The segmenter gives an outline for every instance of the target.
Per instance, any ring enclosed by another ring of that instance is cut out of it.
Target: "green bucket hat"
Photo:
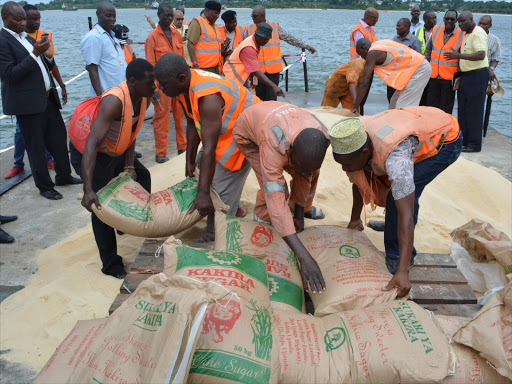
[[[367,134],[362,125],[360,119],[356,118],[349,118],[336,122],[329,130],[330,141],[335,154],[349,154],[354,152],[361,148],[367,142]]]

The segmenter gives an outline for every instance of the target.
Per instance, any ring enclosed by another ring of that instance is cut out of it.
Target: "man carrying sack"
[[[143,59],[134,59],[126,68],[126,81],[106,91],[102,95],[98,113],[91,127],[84,150],[82,162],[83,187],[84,193],[82,204],[88,211],[92,212],[92,204],[101,211],[101,207],[96,193],[122,172],[127,172],[151,194],[151,180],[149,171],[134,157],[136,137],[143,123],[147,105],[147,98],[151,97],[156,89],[153,65]],[[124,278],[126,274],[121,256],[117,255],[117,246],[115,233],[113,228],[103,223],[92,213],[92,225],[95,238],[103,265],[102,272],[120,279]]]
[[[269,101],[254,105],[246,109],[237,120],[233,132],[233,136],[239,149],[249,162],[256,175],[260,188],[258,192],[254,212],[254,220],[274,226],[283,239],[294,252],[301,266],[301,275],[305,289],[315,293],[325,291],[325,284],[319,268],[296,234],[304,229],[304,217],[309,217],[304,212],[310,213],[309,218],[316,213],[316,209],[312,206],[321,167],[329,144],[326,127],[310,113],[288,103]],[[290,195],[284,176],[285,171],[292,176],[291,191]],[[294,207],[293,218],[288,205],[288,198]]]
[[[232,132],[235,121],[242,111],[254,104],[261,102],[259,98],[253,95],[244,87],[230,80],[209,72],[189,68],[184,58],[172,52],[162,57],[155,66],[155,73],[161,91],[168,96],[178,98],[187,117],[187,146],[186,177],[193,177],[197,167],[199,171],[198,192],[190,211],[197,210],[203,216],[208,216],[205,236],[197,241],[202,242],[212,241],[215,237],[214,226],[214,207],[210,194],[210,187],[216,191],[224,203],[229,206],[228,214],[235,216],[246,179],[250,171],[250,166],[234,141]],[[198,147],[202,141],[202,150],[198,153]]]
[[[462,137],[459,132],[459,125],[454,117],[436,108],[428,107],[407,107],[402,109],[388,110],[365,120],[363,125],[358,118],[349,118],[334,124],[329,131],[335,161],[342,165],[342,169],[346,172],[353,184],[353,202],[351,219],[347,228],[363,230],[364,227],[360,217],[363,205],[371,203],[373,209],[377,205],[385,208],[385,221],[384,240],[387,268],[394,276],[385,289],[398,288],[398,296],[405,296],[410,290],[409,272],[416,255],[414,245],[414,229],[418,219],[419,199],[425,187],[458,158],[462,147]]]

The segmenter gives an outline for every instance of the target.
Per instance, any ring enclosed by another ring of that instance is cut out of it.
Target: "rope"
[[[66,85],[74,81],[86,73],[87,73],[87,70],[85,70],[71,79],[64,83]],[[5,118],[9,116],[7,115],[2,115],[1,117],[0,115],[0,120],[4,119]],[[60,89],[60,86],[59,86],[55,89]],[[2,151],[4,151],[3,149]],[[1,151],[0,153],[2,153]]]

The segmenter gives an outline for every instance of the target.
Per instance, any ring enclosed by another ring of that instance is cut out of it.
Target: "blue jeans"
[[[24,161],[23,161],[26,148],[23,139],[18,122],[16,120],[16,129],[14,139],[14,165],[20,168],[24,168]],[[53,159],[51,155],[45,147],[45,152],[46,162],[52,161]]]
[[[419,209],[419,199],[425,187],[449,166],[457,160],[461,152],[463,138],[462,133],[455,142],[444,145],[437,155],[415,164],[414,167],[414,181],[415,185],[414,200],[414,213],[413,217],[415,226],[417,222]],[[398,213],[394,198],[390,189],[387,197],[385,215],[385,219],[384,242],[387,259],[399,259],[398,222]],[[413,248],[411,259],[411,265],[416,255],[416,251],[414,247]]]

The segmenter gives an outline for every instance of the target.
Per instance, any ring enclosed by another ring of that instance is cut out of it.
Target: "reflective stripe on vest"
[[[235,49],[244,40],[244,36],[245,32],[242,26],[237,26],[235,29],[235,37],[234,39],[232,48]],[[226,30],[225,26],[221,26],[219,29],[221,33],[221,40],[223,44],[226,39]]]
[[[451,80],[456,72],[458,71],[458,59],[449,60],[444,57],[444,53],[455,52],[459,51],[464,34],[458,27],[453,35],[449,39],[445,45],[444,40],[444,36],[445,26],[440,27],[436,26],[432,36],[432,46],[431,59],[430,61],[432,69],[431,78],[437,78],[438,76],[445,80]]]
[[[416,30],[413,34],[414,36],[418,38],[418,39],[421,43],[421,53],[424,54],[426,49],[426,43],[425,38],[424,27],[419,28],[421,29]]]
[[[244,39],[245,32],[243,27],[238,25],[235,29],[235,37],[232,45],[232,49],[235,50],[241,43]],[[225,26],[221,26],[220,28],[222,44],[226,40],[227,36],[226,35],[226,31]],[[225,59],[222,55],[221,60],[221,62],[224,66],[225,60]]]
[[[200,68],[210,68],[218,66],[221,62],[221,48],[220,31],[217,25],[211,26],[208,21],[205,23],[204,17],[193,18],[199,22],[201,29],[201,34],[198,41],[194,46],[196,55],[197,62]]]
[[[437,108],[431,107],[415,106],[385,111],[366,120],[363,125],[371,140],[373,148],[372,165],[375,174],[380,175],[386,174],[385,162],[391,151],[406,138],[410,136],[417,136],[419,143],[413,155],[414,164],[437,154],[442,146],[447,135],[453,130],[459,132],[459,126],[457,120],[452,116]]]
[[[103,142],[100,146],[98,150],[113,157],[122,156],[131,145],[135,139],[140,129],[143,124],[146,111],[146,106],[147,98],[142,98],[141,101],[136,128],[133,132],[133,125],[132,114],[133,112],[132,103],[126,80],[118,86],[108,89],[101,95],[101,99],[108,96],[115,96],[121,101],[123,109],[120,125],[118,130],[114,130],[112,126]]]
[[[245,158],[239,150],[233,137],[232,132],[236,118],[247,108],[256,103],[261,102],[258,98],[247,91],[243,86],[239,86],[236,82],[211,73],[199,70],[191,70],[191,84],[189,95],[192,112],[186,111],[188,115],[192,115],[199,135],[201,136],[201,119],[199,113],[199,98],[218,93],[223,98],[225,105],[223,113],[221,131],[216,150],[216,161],[225,168],[234,171],[241,169],[242,164]],[[186,101],[183,95],[179,95],[182,105],[186,106]]]
[[[273,29],[272,33],[272,37],[265,46],[261,47],[258,57],[260,65],[260,70],[264,73],[274,74],[282,71],[283,69],[282,58],[280,44],[280,39],[278,31],[278,22],[267,22]],[[247,26],[248,36],[252,36],[256,29],[256,24]]]
[[[263,185],[264,189],[264,193],[275,193],[273,192],[285,193],[286,191],[286,187],[284,182],[272,181],[268,182],[265,182]]]
[[[363,35],[365,39],[366,38],[370,40],[371,42],[375,42],[376,40],[373,28],[370,27],[370,33],[364,26],[364,25],[359,22],[358,23],[354,28],[351,33],[350,37],[351,41],[350,46],[350,59],[351,61],[356,59],[360,57],[357,53],[356,48],[356,43],[353,37],[353,36],[356,31],[360,31]]]
[[[374,116],[364,122],[363,125],[371,140],[373,149],[371,162],[372,168],[371,172],[362,170],[347,174],[351,182],[357,186],[365,204],[373,203],[382,207],[386,207],[386,200],[391,184],[386,174],[385,162],[392,150],[407,137],[414,136],[418,137],[419,143],[413,155],[413,160],[415,164],[436,155],[442,147],[445,139],[449,133],[458,134],[459,128],[456,118],[436,108],[430,107],[405,107],[407,108],[389,110]]]
[[[250,73],[247,73],[244,65],[240,59],[240,53],[244,48],[249,47],[253,47],[257,51],[259,50],[254,41],[254,37],[251,35],[242,42],[233,52],[228,59],[226,63],[223,68],[223,75],[227,78],[234,81],[243,86],[250,75]]]
[[[126,44],[123,46],[123,50],[124,50],[126,64],[129,64],[133,59],[133,50],[130,44]]]
[[[370,51],[377,50],[389,53],[393,56],[393,61],[385,67],[381,65],[376,65],[374,68],[375,73],[389,86],[394,88],[397,90],[403,90],[415,72],[421,65],[425,59],[423,55],[404,45],[390,40],[381,40],[374,43],[369,50]]]

